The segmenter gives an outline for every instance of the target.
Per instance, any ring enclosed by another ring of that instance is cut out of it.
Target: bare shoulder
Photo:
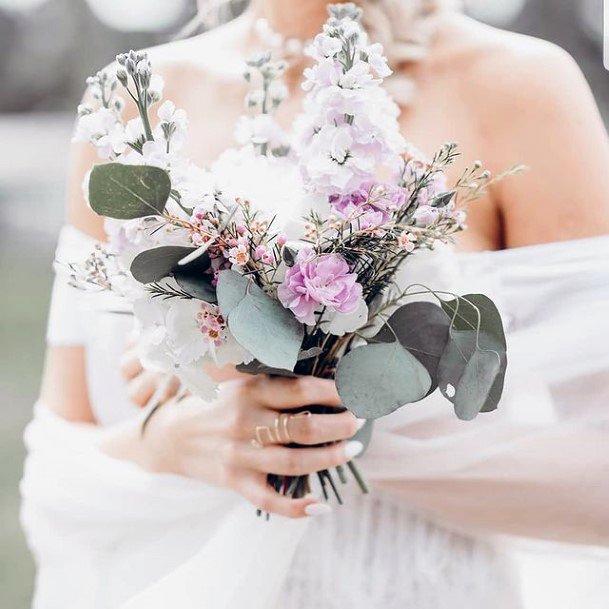
[[[590,96],[589,88],[577,64],[567,51],[548,41],[495,28],[461,15],[456,15],[444,21],[439,32],[436,59],[437,65],[457,75],[462,83],[461,92],[470,101],[481,96],[485,97],[485,105],[522,105],[534,110],[542,105],[547,109],[546,101],[553,101],[552,105],[569,105],[570,101],[582,95]]]
[[[496,193],[506,229],[505,242],[508,246],[591,236],[608,232],[609,226],[609,142],[604,124],[588,83],[574,59],[564,50],[549,42],[492,28],[459,16],[445,25],[441,33],[437,62],[454,75],[455,90],[467,108],[467,114],[477,130],[482,154],[493,170],[500,171],[515,164],[525,164],[528,171],[501,184]]]

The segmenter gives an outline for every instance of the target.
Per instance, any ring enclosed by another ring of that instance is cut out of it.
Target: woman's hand
[[[182,475],[234,490],[263,511],[293,517],[315,515],[329,511],[330,507],[311,496],[295,499],[280,494],[267,484],[267,474],[294,476],[303,475],[345,464],[362,451],[362,443],[355,441],[344,441],[353,436],[362,424],[348,411],[329,414],[313,414],[309,416],[292,416],[287,419],[287,428],[279,428],[295,443],[307,446],[302,448],[288,448],[278,442],[287,440],[273,433],[261,435],[264,446],[254,446],[257,426],[275,431],[276,420],[281,414],[311,405],[323,405],[339,408],[341,403],[333,381],[307,377],[292,379],[277,377],[257,376],[231,381],[222,386],[218,399],[210,404],[192,396],[179,401],[172,399],[155,413],[142,436],[139,432],[125,436],[108,436],[103,443],[103,449],[111,455],[135,461],[148,470]],[[326,443],[334,443],[328,446],[315,446]]]
[[[142,408],[146,406],[155,393],[160,384],[164,382],[165,374],[158,372],[144,369],[142,365],[136,348],[126,350],[120,362],[120,369],[124,379],[127,383],[127,392],[129,397],[133,403]],[[173,377],[167,384],[161,399],[164,402],[175,396],[179,390],[180,384],[177,378]]]

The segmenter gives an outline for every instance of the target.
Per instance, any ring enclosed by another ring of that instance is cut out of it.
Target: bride
[[[309,404],[339,405],[332,381],[240,378],[225,369],[216,373],[227,380],[214,404],[191,396],[177,404],[169,387],[164,406],[141,436],[139,410],[158,388],[158,379],[129,350],[129,322],[86,305],[59,273],[54,290],[43,388],[25,439],[29,452],[22,484],[22,520],[38,565],[35,609],[155,609],[160,607],[223,609],[394,608],[433,609],[522,607],[528,587],[514,559],[519,542],[539,553],[579,553],[592,570],[569,587],[556,571],[544,580],[546,562],[535,563],[535,606],[592,608],[602,593],[600,547],[609,543],[609,463],[606,402],[609,397],[609,321],[609,237],[609,146],[599,113],[581,73],[567,53],[547,43],[486,27],[469,19],[441,0],[363,0],[365,28],[384,45],[395,73],[388,85],[402,107],[401,124],[408,139],[430,154],[447,140],[458,141],[466,159],[481,157],[494,172],[523,162],[529,171],[499,184],[469,211],[469,230],[458,238],[457,251],[432,253],[413,266],[433,286],[441,282],[489,294],[500,305],[507,327],[511,361],[506,393],[499,410],[464,425],[431,398],[380,421],[361,466],[374,487],[371,497],[352,494],[340,508],[312,496],[292,501],[266,486],[266,473],[303,474],[345,463],[363,449],[352,437],[359,422],[348,412],[292,420],[291,435],[303,445],[334,443],[324,448],[296,450],[277,445],[254,450],[250,443],[257,425],[271,425],[277,412]],[[186,110],[191,120],[188,157],[203,166],[232,144],[232,126],[242,111],[244,57],[270,45],[290,59],[287,83],[292,95],[279,114],[286,126],[298,111],[303,42],[317,33],[326,17],[326,0],[253,0],[243,15],[201,35],[150,50],[153,66],[166,82],[164,95]],[[80,185],[97,158],[89,147],[74,144],[69,182],[68,225],[62,232],[57,257],[64,261],[86,256],[94,239],[104,240],[102,221],[85,205]],[[200,1],[202,18],[214,20],[229,3]],[[269,523],[255,517],[254,506],[272,514]],[[450,177],[456,179],[464,167],[456,164]]]

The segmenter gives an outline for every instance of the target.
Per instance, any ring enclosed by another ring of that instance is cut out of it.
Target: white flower
[[[216,398],[219,386],[206,371],[203,362],[199,362],[177,367],[175,372],[185,389],[204,400],[211,401]]]
[[[161,76],[157,74],[153,74],[151,78],[150,84],[148,90],[154,97],[158,100],[162,99],[165,83]]]
[[[241,242],[234,247],[230,248],[228,253],[231,264],[242,267],[246,265],[250,259],[249,250],[247,243]]]
[[[167,99],[160,107],[157,113],[160,120],[167,123],[174,123],[178,129],[184,131],[186,130],[188,122],[187,113],[182,109],[177,109],[174,103],[168,100]]]
[[[328,58],[334,58],[341,51],[342,45],[341,41],[336,37],[331,37],[324,33],[317,34],[312,43],[305,51],[307,55],[318,61]]]
[[[210,351],[214,351],[216,341],[222,341],[226,328],[224,322],[218,322],[219,312],[210,308],[214,306],[195,299],[188,300],[176,299],[170,306],[166,319],[167,333],[177,365],[185,365],[199,360]],[[211,324],[207,327],[202,320],[203,316],[213,319],[213,329]]]
[[[269,87],[268,94],[275,104],[278,104],[282,102],[288,97],[289,93],[287,86],[283,82],[279,80],[274,80]]]
[[[144,138],[145,131],[142,119],[138,117],[127,122],[125,129],[125,138],[127,142],[132,143]]]
[[[348,333],[352,333],[366,325],[368,318],[368,308],[364,299],[361,298],[357,308],[353,313],[347,314],[342,314],[334,311],[327,313],[321,327],[324,332],[338,336],[342,336]]]
[[[167,334],[165,319],[168,308],[167,302],[159,299],[153,299],[147,294],[134,301],[133,306],[134,314],[140,330],[137,343],[138,353],[144,367],[165,370],[170,369],[173,364],[171,353],[167,343]]]
[[[153,141],[147,141],[142,148],[141,163],[147,165],[154,166],[165,169],[170,166],[174,157],[172,153],[167,151],[167,146],[165,141],[161,139],[157,139]]]
[[[110,109],[102,108],[94,112],[81,116],[78,120],[73,139],[74,142],[85,142],[94,144],[98,149],[98,153],[100,157],[106,159],[124,152],[126,148],[124,129],[117,113]]]
[[[362,61],[358,61],[346,72],[341,75],[339,80],[339,84],[342,88],[351,89],[363,88],[375,82],[374,78],[370,72],[370,68],[368,64]]]
[[[116,123],[109,131],[108,133],[100,137],[95,143],[99,157],[103,159],[108,159],[114,155],[118,155],[123,153],[127,146],[125,142],[125,135],[123,127],[120,123]]]
[[[277,217],[272,228],[277,231],[282,231],[289,221],[300,215],[294,210],[304,210],[299,203],[305,195],[301,172],[296,164],[291,159],[284,157],[268,157],[256,154],[247,148],[239,151],[225,151],[212,166],[212,173],[216,181],[217,187],[222,193],[228,204],[236,198],[246,196],[253,209],[257,209],[267,217]]]
[[[266,145],[275,148],[286,144],[286,137],[282,129],[271,115],[267,114],[260,114],[253,117],[249,117],[243,116],[238,120],[235,131],[235,137],[239,144],[244,145],[252,144],[257,145]]]
[[[212,210],[216,202],[216,191],[218,190],[215,176],[207,169],[201,168],[191,163],[187,163],[177,167],[172,167],[172,186],[180,192],[182,205],[188,208],[204,208],[208,211]]]
[[[386,57],[383,54],[383,47],[379,42],[371,45],[366,49],[367,61],[370,66],[379,78],[385,78],[391,75],[393,71],[389,68]]]

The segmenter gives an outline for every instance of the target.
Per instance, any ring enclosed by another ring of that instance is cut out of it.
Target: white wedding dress
[[[609,606],[609,563],[601,544],[609,544],[609,518],[598,521],[599,506],[609,502],[609,237],[487,253],[456,255],[447,251],[431,252],[408,267],[409,277],[434,287],[489,294],[499,306],[507,324],[510,365],[505,396],[498,411],[466,424],[456,420],[448,403],[433,396],[377,422],[371,446],[359,465],[374,489],[370,496],[361,496],[354,482],[344,489],[346,503],[325,517],[296,521],[256,518],[253,507],[232,493],[186,478],[148,473],[131,464],[109,458],[96,448],[97,427],[64,422],[39,403],[25,436],[29,454],[21,487],[23,496],[22,521],[38,566],[34,609],[344,609],[520,609],[598,609]],[[91,403],[101,427],[142,415],[129,403],[116,365],[129,332],[129,317],[102,312],[93,298],[69,289],[60,274],[55,288],[48,337],[49,344],[85,344]],[[70,228],[63,231],[57,258],[66,262],[85,257],[93,246],[90,239]],[[575,493],[581,496],[579,514],[560,509]],[[573,542],[581,545],[565,545],[542,540]]]

